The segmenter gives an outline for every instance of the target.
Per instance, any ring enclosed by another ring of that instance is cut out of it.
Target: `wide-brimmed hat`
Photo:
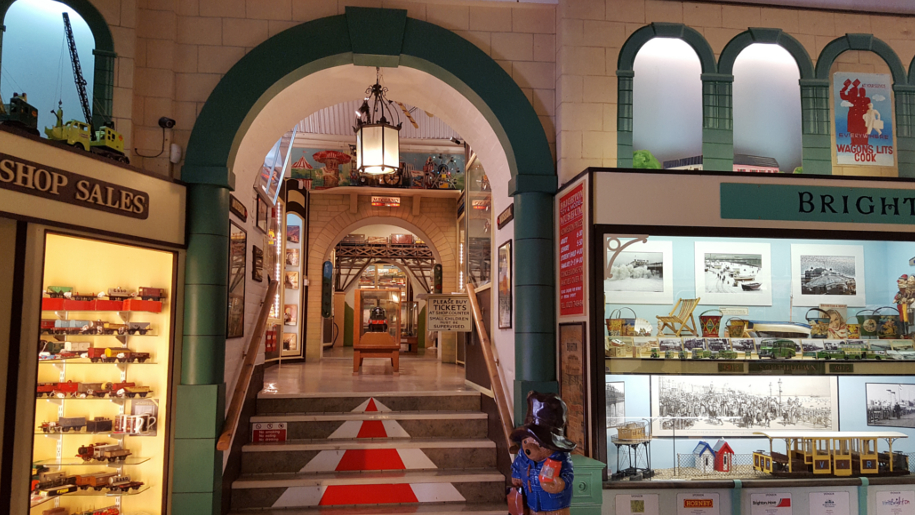
[[[529,436],[535,438],[541,446],[555,451],[566,452],[572,451],[577,445],[565,437],[565,427],[567,420],[567,406],[556,394],[531,391],[527,397],[528,408],[525,423],[514,430],[510,435],[512,440],[520,442]]]

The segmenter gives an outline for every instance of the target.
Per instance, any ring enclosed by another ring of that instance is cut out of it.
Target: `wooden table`
[[[394,375],[399,375],[399,363],[400,343],[397,341],[386,332],[368,332],[363,334],[357,343],[354,343],[354,355],[353,374],[357,375],[362,364],[364,358],[390,358],[393,367]]]

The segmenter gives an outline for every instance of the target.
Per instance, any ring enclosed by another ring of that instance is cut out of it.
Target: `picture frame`
[[[286,230],[287,242],[291,243],[296,244],[300,243],[301,233],[302,227],[298,225],[286,224]]]
[[[907,383],[865,383],[867,426],[888,427],[896,427],[915,428],[915,384]]]
[[[612,267],[618,272],[608,279],[610,272],[611,244],[616,245],[617,241],[624,244],[633,239],[608,234],[604,236],[604,278],[603,285],[606,304],[622,305],[637,304],[653,304],[672,305],[674,301],[673,288],[673,241],[652,241],[633,243],[617,254]],[[633,277],[633,272],[642,268],[640,277]],[[624,267],[630,267],[630,276],[625,275]],[[645,267],[640,266],[644,261]]]
[[[696,296],[702,299],[702,304],[748,306],[772,306],[772,272],[771,247],[769,243],[695,241],[694,245],[695,255],[695,280]]]
[[[266,233],[268,228],[268,207],[265,201],[258,195],[256,198],[257,205],[256,220],[256,227],[263,232]]]
[[[285,265],[292,267],[299,267],[299,249],[285,249]]]
[[[286,271],[284,274],[284,288],[291,290],[299,290],[299,271]]]
[[[621,381],[617,382],[605,382],[606,400],[606,420],[607,428],[614,428],[624,424],[626,420],[625,409],[625,382]]]
[[[263,250],[256,246],[252,246],[252,280],[259,282],[263,282],[264,256]]]
[[[237,198],[233,195],[230,194],[230,212],[240,218],[242,222],[246,222],[248,214],[246,206]]]
[[[512,241],[508,240],[498,248],[498,326],[500,329],[511,328],[513,317],[512,288]]]
[[[709,375],[650,375],[652,437],[706,437],[710,435],[732,437],[751,437],[762,427],[768,426],[788,430],[811,431],[839,431],[838,377],[834,376],[747,376],[733,377]],[[704,403],[725,406],[714,414],[694,416],[687,411],[697,396],[701,396]]]
[[[854,245],[791,244],[791,288],[793,296],[793,305],[801,307],[817,307],[821,304],[844,304],[851,307],[862,307],[866,305],[864,246]]]
[[[298,318],[298,304],[284,304],[284,310],[283,315],[284,325],[289,326],[296,326]]]
[[[572,454],[588,455],[588,436],[589,418],[587,406],[587,388],[586,349],[586,322],[559,323],[559,356],[560,360],[559,375],[560,395],[568,407],[568,416],[566,430],[566,437],[578,445]]]
[[[297,340],[297,332],[284,332],[282,338],[282,351],[298,351]]]
[[[226,338],[236,338],[244,336],[245,292],[246,274],[247,238],[246,232],[241,226],[230,220],[229,257],[228,298],[226,332]]]

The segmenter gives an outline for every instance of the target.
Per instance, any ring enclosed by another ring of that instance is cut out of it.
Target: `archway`
[[[286,30],[253,49],[224,76],[204,105],[190,138],[181,179],[188,184],[186,299],[181,375],[175,449],[197,451],[196,456],[213,455],[213,462],[203,458],[175,470],[173,506],[189,506],[203,495],[213,496],[218,490],[191,490],[183,485],[201,485],[201,478],[213,473],[215,432],[202,432],[196,424],[200,405],[222,406],[224,397],[225,325],[227,244],[228,192],[234,185],[242,143],[262,121],[261,115],[288,87],[316,73],[348,65],[395,67],[405,73],[414,69],[436,78],[460,94],[471,105],[496,137],[493,147],[501,147],[510,177],[504,186],[515,202],[514,238],[516,249],[516,307],[514,399],[523,399],[531,389],[555,390],[555,301],[553,265],[553,195],[557,186],[555,167],[541,123],[520,88],[493,59],[459,35],[429,23],[407,18],[405,10],[346,8],[346,14],[316,20]],[[524,420],[524,405],[515,403],[515,420]],[[221,425],[222,410],[213,410],[217,428]],[[182,404],[181,398],[196,400]]]

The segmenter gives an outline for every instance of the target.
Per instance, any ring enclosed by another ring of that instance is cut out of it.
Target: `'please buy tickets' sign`
[[[465,293],[464,295],[429,295],[427,299],[427,320],[426,331],[441,331],[468,332],[472,331],[472,319],[470,301]]]

